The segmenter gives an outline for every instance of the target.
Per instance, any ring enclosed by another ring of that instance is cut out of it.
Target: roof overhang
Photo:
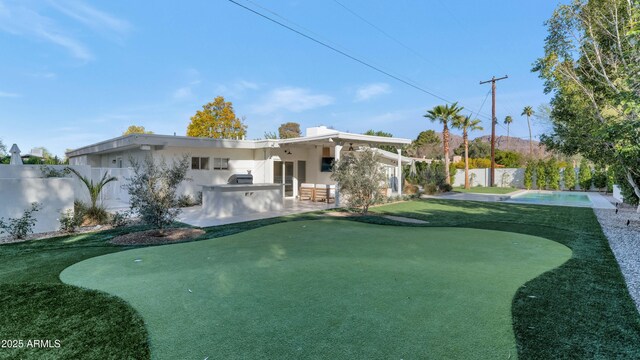
[[[356,134],[340,132],[336,131],[335,133],[324,134],[315,136],[309,136],[278,140],[280,145],[291,144],[325,145],[338,144],[342,145],[346,144],[361,145],[382,145],[401,146],[411,144],[412,140],[408,139],[391,137],[386,137]]]
[[[147,150],[169,147],[208,148],[252,149],[278,147],[276,140],[241,140],[219,139],[191,137],[149,134],[131,134],[90,145],[80,148],[72,150],[66,153],[67,157],[75,157],[85,155],[95,155],[134,149]]]

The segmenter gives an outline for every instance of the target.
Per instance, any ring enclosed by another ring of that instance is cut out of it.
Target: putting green
[[[513,233],[472,229],[383,226],[328,219],[320,221],[302,221],[277,224],[217,239],[131,250],[92,258],[65,269],[59,277],[66,283],[107,292],[125,299],[142,315],[148,328],[152,355],[155,359],[281,359],[285,358],[342,359],[508,358],[516,355],[511,315],[511,302],[516,290],[529,280],[561,264],[572,256],[570,249],[551,240]]]

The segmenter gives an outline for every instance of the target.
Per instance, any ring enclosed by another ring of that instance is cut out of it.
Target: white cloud
[[[16,93],[12,93],[8,92],[0,91],[0,98],[16,98],[21,97],[21,95]]]
[[[390,93],[391,91],[389,84],[383,83],[376,83],[372,84],[366,85],[357,89],[356,94],[355,101],[359,102],[361,101],[365,101],[370,99],[381,95]]]
[[[257,90],[261,87],[258,84],[250,81],[242,80],[239,80],[227,85],[224,84],[216,86],[215,90],[217,94],[227,97],[238,97],[244,92],[248,90]]]
[[[190,87],[182,87],[173,92],[173,97],[174,99],[179,100],[185,99],[190,97],[193,95],[192,91]]]
[[[131,25],[126,21],[115,17],[90,6],[80,1],[74,0],[59,0],[57,1],[51,1],[51,3],[57,10],[87,26],[99,30],[105,30],[115,32],[121,34],[126,34],[131,29]]]
[[[53,72],[35,72],[33,73],[28,74],[28,75],[34,78],[45,79],[55,79],[57,76],[57,74]]]
[[[69,32],[62,28],[50,17],[41,15],[42,11],[37,6],[41,7],[43,3],[37,3],[0,0],[0,30],[13,35],[33,38],[46,41],[66,49],[73,57],[85,61],[93,59],[93,55],[89,49]],[[131,27],[126,21],[118,19],[76,0],[67,1],[50,1],[48,4],[65,15],[74,19],[86,26],[96,30],[114,34],[124,35]]]
[[[332,104],[334,100],[331,96],[322,94],[313,94],[307,89],[292,87],[284,87],[272,90],[263,98],[261,102],[253,106],[253,112],[260,114],[268,114],[276,112],[280,110],[284,110],[292,112],[300,112]]]

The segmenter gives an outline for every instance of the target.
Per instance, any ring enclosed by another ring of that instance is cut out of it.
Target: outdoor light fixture
[[[354,151],[354,149],[352,145],[354,144],[350,143],[350,145],[348,151]]]

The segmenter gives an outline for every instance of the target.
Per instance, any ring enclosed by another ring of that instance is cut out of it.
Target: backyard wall
[[[39,211],[33,214],[37,221],[34,230],[35,233],[53,231],[59,228],[59,218],[61,213],[69,209],[73,209],[73,205],[75,197],[74,184],[74,179],[70,178],[36,178],[6,179],[0,179],[0,217],[9,218],[17,218],[23,215],[24,210],[29,209],[32,202],[38,202],[42,207]]]
[[[496,181],[495,182],[497,187],[509,187],[524,188],[524,168],[495,168]],[[469,174],[471,186],[490,186],[490,168],[482,168],[480,169],[470,169]],[[457,169],[452,186],[464,186],[464,169]]]

